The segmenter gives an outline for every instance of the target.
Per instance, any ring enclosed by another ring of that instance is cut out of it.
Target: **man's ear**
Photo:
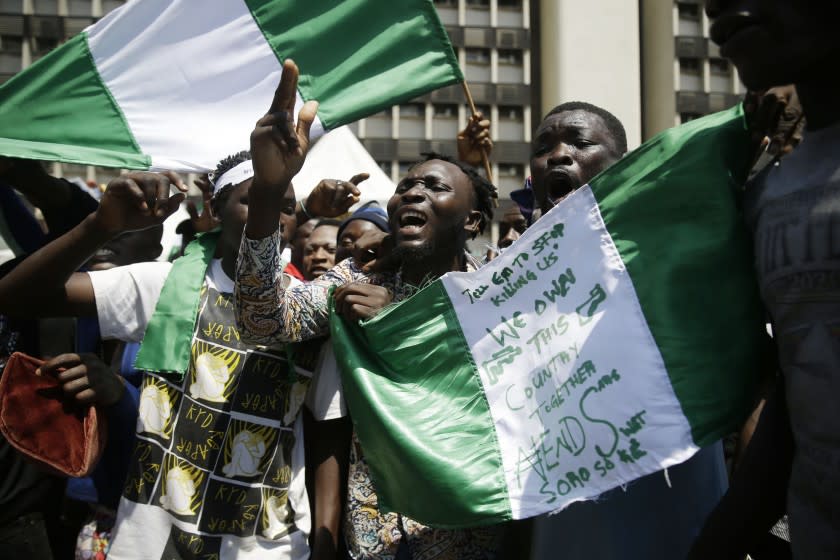
[[[483,217],[482,213],[476,210],[472,210],[474,211],[470,211],[465,222],[464,228],[467,232],[470,238],[474,238],[478,235],[480,230],[480,226],[482,225]]]

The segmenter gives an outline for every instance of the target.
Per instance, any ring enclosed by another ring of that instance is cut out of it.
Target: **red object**
[[[301,272],[292,264],[288,262],[286,268],[282,271],[304,282],[304,278]]]
[[[0,380],[0,431],[12,446],[35,462],[53,472],[71,477],[85,477],[92,471],[101,455],[107,436],[105,417],[100,415],[95,406],[82,406],[67,402],[59,381],[51,375],[36,375],[36,370],[45,362],[17,352],[10,357]]]

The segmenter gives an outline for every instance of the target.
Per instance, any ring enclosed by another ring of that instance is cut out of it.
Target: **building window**
[[[433,107],[433,113],[435,118],[457,118],[458,114],[457,105],[451,104],[434,104]]]
[[[405,176],[408,172],[410,168],[416,161],[399,161],[398,164],[398,176],[400,179]]]
[[[468,7],[475,8],[489,8],[489,0],[465,0]]]
[[[522,6],[522,0],[497,0],[497,4],[499,9],[505,9],[510,10],[514,9],[517,10],[521,10]]]
[[[41,15],[58,15],[58,4],[57,0],[34,0],[34,13]]]
[[[679,60],[680,68],[680,72],[687,73],[700,74],[700,63],[699,59],[689,58],[680,58]]]
[[[498,49],[498,60],[499,64],[504,64],[522,66],[523,62],[523,55],[521,50],[507,49]]]
[[[0,0],[0,13],[13,14],[20,14],[23,12],[22,5],[24,0]]]
[[[699,118],[703,116],[703,115],[699,113],[689,112],[680,113],[680,117],[681,123],[685,123]]]
[[[730,71],[730,67],[728,61],[724,59],[714,58],[709,59],[710,71],[712,74],[725,75],[729,75]]]
[[[524,114],[523,107],[519,106],[499,106],[498,110],[499,116],[499,120],[508,120],[520,122],[524,121]]]
[[[33,52],[35,56],[39,57],[44,55],[53,49],[58,46],[58,39],[54,38],[49,38],[41,36],[42,37],[33,37]]]
[[[392,166],[390,161],[377,161],[376,163],[385,174],[389,177],[390,177],[392,169]]]
[[[365,119],[366,127],[365,137],[370,138],[387,138],[392,136],[392,113],[390,108],[370,116]]]
[[[701,91],[704,89],[703,84],[703,79],[701,69],[701,60],[692,58],[679,58],[680,72],[680,91]]]
[[[682,2],[678,2],[677,5],[680,19],[684,19],[688,20],[699,21],[701,17],[700,8],[700,4]]]
[[[475,106],[477,112],[482,114],[484,117],[489,119],[491,115],[491,107],[488,105],[476,104]],[[468,120],[471,116],[471,111],[469,105],[465,105],[465,114]]]
[[[465,49],[466,61],[468,64],[485,65],[490,65],[490,53],[489,49],[484,49],[468,48]]]
[[[399,114],[400,118],[425,118],[425,105],[421,103],[411,103],[407,104],[399,105]]]
[[[435,7],[452,8],[457,8],[457,0],[434,0]]]
[[[503,177],[519,179],[524,179],[524,166],[520,164],[499,163],[498,166],[499,176]]]
[[[92,15],[92,4],[91,0],[69,0],[68,5],[68,14],[71,16],[88,16],[88,17]]]
[[[0,37],[0,52],[7,54],[11,54],[20,55],[22,51],[22,37],[18,37],[5,35]]]

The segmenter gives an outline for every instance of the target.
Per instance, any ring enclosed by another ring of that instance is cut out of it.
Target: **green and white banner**
[[[334,315],[332,335],[352,416],[382,506],[434,526],[452,527],[481,525],[550,512],[680,462],[735,428],[749,412],[764,335],[764,322],[752,268],[751,246],[737,204],[738,187],[749,166],[749,140],[739,107],[672,129],[643,145],[555,207],[498,258],[474,273],[450,273],[362,325],[349,325]]]
[[[202,172],[213,168],[220,158],[248,147],[249,135],[257,119],[267,110],[279,81],[283,59],[292,57],[300,68],[298,107],[311,98],[320,101],[319,119],[313,127],[313,136],[441,87],[464,80],[447,35],[430,0],[190,0],[131,0],[0,87],[0,155],[128,168]]]

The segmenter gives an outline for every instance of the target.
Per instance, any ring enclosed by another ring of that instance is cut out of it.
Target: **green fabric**
[[[591,181],[591,188],[599,204],[600,212],[631,277],[645,317],[665,363],[673,388],[691,427],[694,441],[701,446],[714,442],[740,425],[753,403],[766,336],[754,269],[751,242],[739,206],[739,189],[747,175],[752,153],[741,106],[673,128],[654,138]]]
[[[308,0],[304,2],[285,0],[272,1],[245,0],[255,19],[279,59],[293,58],[300,69],[299,91],[306,100],[314,99],[320,102],[319,117],[325,128],[331,129],[417,97],[431,90],[463,81],[463,77],[447,34],[440,21],[431,0]]]
[[[147,169],[151,159],[141,152],[121,112],[100,77],[89,50],[86,33],[74,37],[33,64],[0,87],[0,155],[33,159],[40,159],[126,168]],[[38,140],[50,138],[49,144]]]
[[[331,330],[337,361],[341,368],[344,391],[377,493],[380,507],[386,511],[392,506],[413,519],[440,527],[462,527],[495,523],[512,518],[499,448],[487,400],[470,353],[442,282],[434,282],[409,299],[360,325],[351,325],[335,314],[331,304]]]
[[[201,235],[188,246],[183,256],[175,261],[165,282],[154,313],[148,326],[135,363],[137,369],[160,373],[172,374],[181,380],[189,367],[191,342],[194,333],[201,292],[208,266],[214,255],[219,235],[218,231]]]

